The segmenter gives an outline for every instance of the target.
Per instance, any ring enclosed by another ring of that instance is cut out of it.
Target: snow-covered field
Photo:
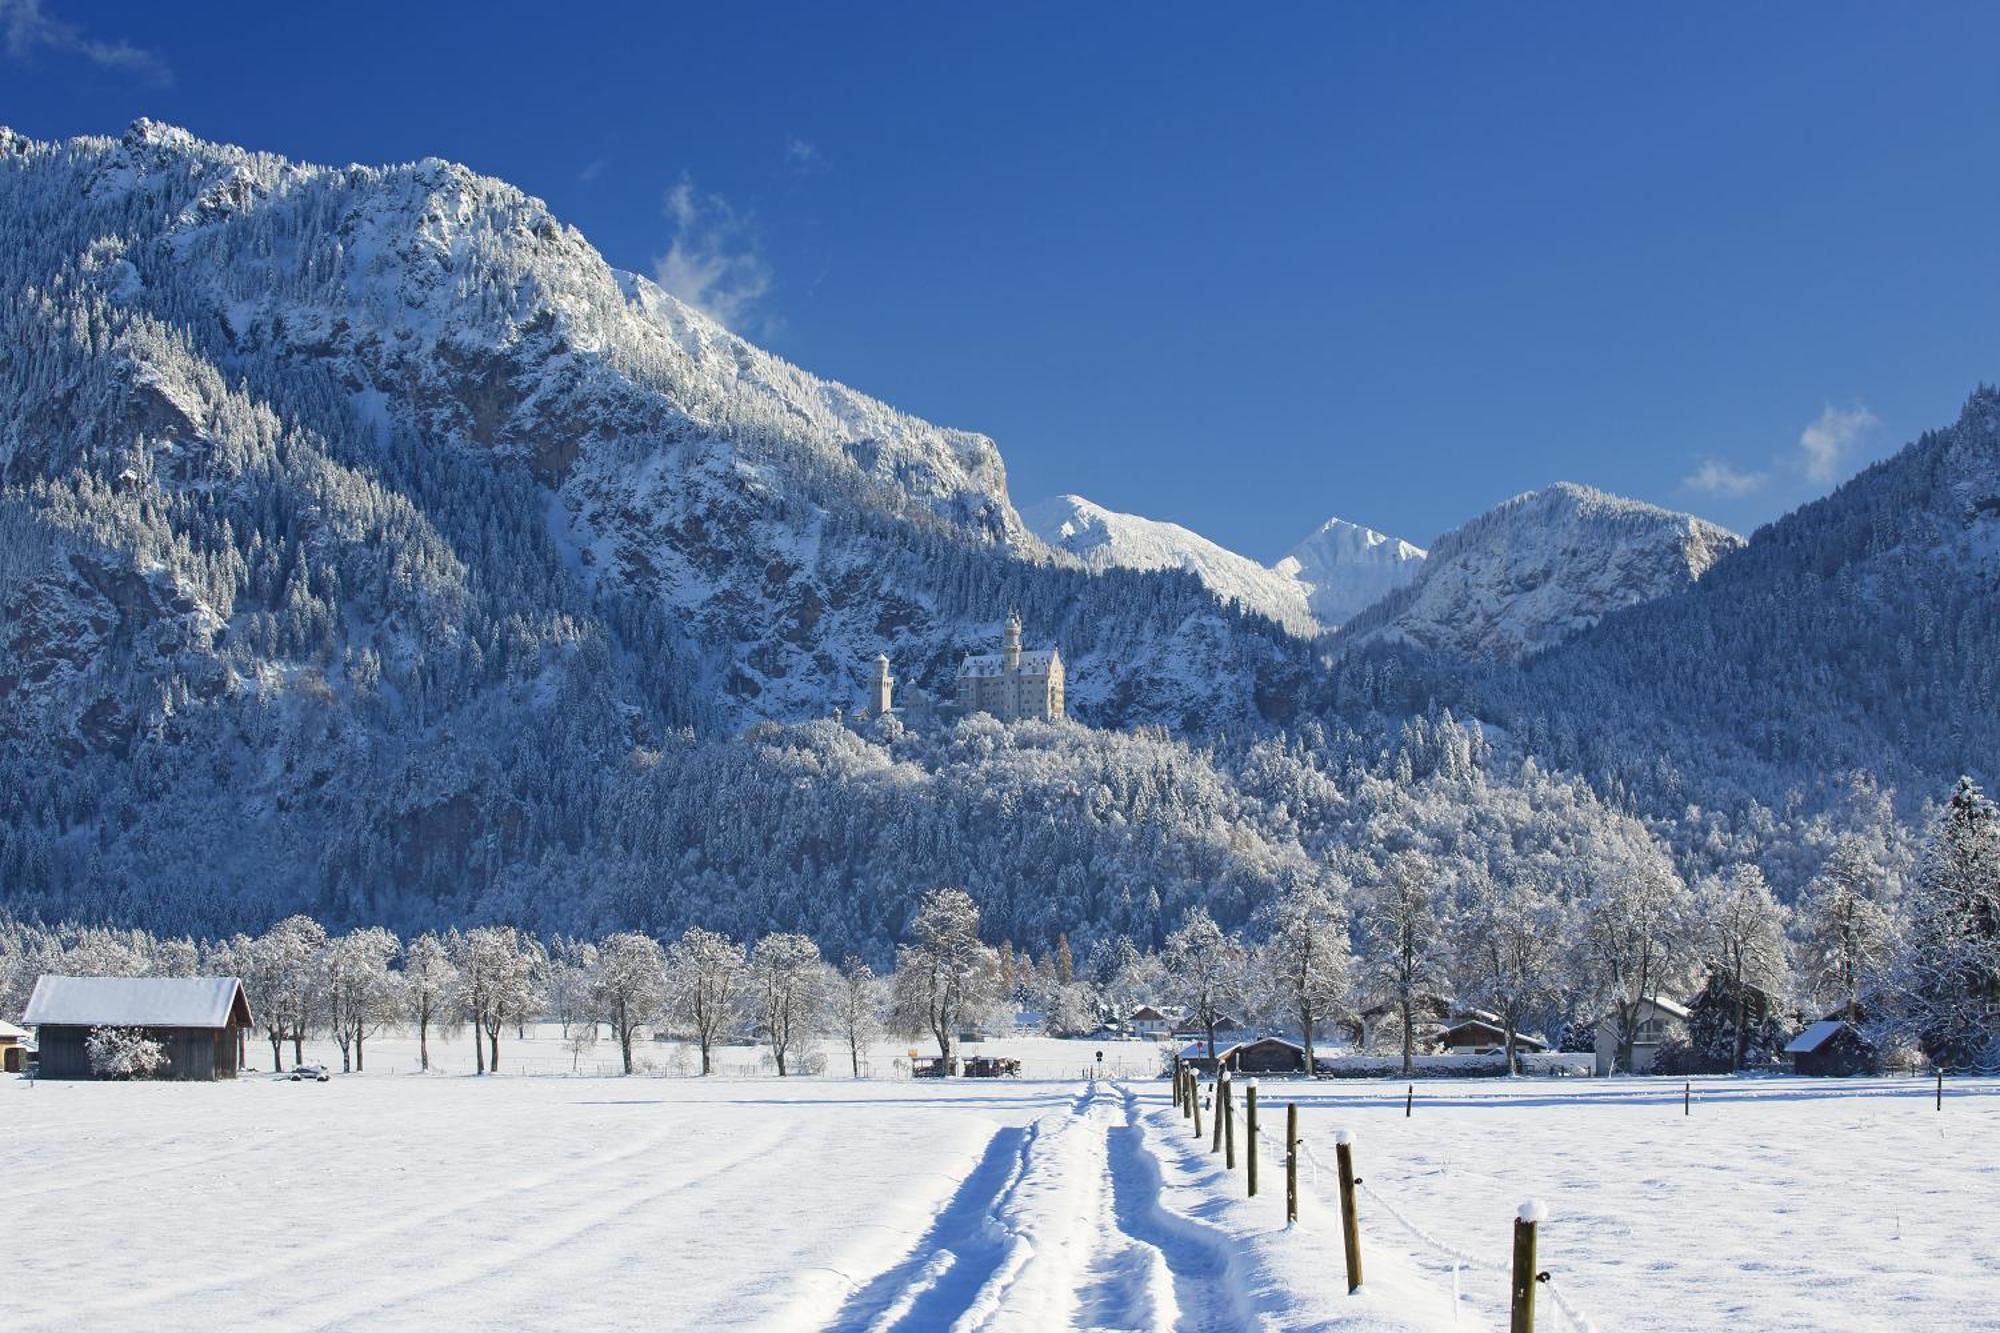
[[[1454,1267],[1384,1206],[1481,1264],[1504,1265],[1514,1207],[1531,1195],[1549,1204],[1541,1257],[1562,1296],[1603,1329],[2000,1327],[2000,1081],[1952,1082],[1941,1115],[1921,1081],[1697,1080],[1692,1116],[1682,1115],[1680,1085],[1645,1080],[1423,1083],[1407,1120],[1400,1083],[1263,1084],[1266,1126],[1275,1135],[1293,1096],[1314,1155],[1330,1169],[1334,1131],[1353,1129],[1360,1175],[1367,1288],[1350,1299],[1342,1276],[1332,1170],[1304,1168],[1304,1225],[1284,1229],[1281,1161],[1269,1143],[1255,1201],[1173,1110],[1145,1046],[1019,1040],[989,1046],[1029,1060],[1028,1079],[915,1083],[889,1075],[903,1044],[871,1052],[875,1078],[417,1076],[413,1044],[396,1038],[372,1047],[369,1073],[316,1086],[251,1077],[216,1085],[0,1083],[0,1162],[15,1269],[3,1321],[8,1329],[281,1327],[418,1328],[1447,1328],[1505,1327],[1504,1276],[1492,1271]],[[553,1037],[502,1045],[504,1069],[566,1071],[574,1057]],[[1099,1049],[1134,1076],[1093,1082],[1079,1076]],[[736,1048],[730,1058],[754,1072],[759,1052]],[[1543,1327],[1564,1327],[1545,1297]]]

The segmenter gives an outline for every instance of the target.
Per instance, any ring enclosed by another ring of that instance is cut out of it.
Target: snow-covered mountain
[[[1198,578],[1218,595],[1281,624],[1297,633],[1316,634],[1321,627],[1309,609],[1306,589],[1294,580],[1176,524],[1109,510],[1077,495],[1061,495],[1027,506],[1021,514],[1028,527],[1045,543],[1075,555],[1094,571],[1118,568],[1137,570],[1182,569]]]
[[[1263,566],[1180,525],[1110,510],[1076,495],[1062,495],[1027,506],[1022,515],[1030,529],[1047,544],[1078,556],[1090,569],[1183,569],[1197,577],[1218,595],[1306,635],[1332,629],[1417,576],[1426,554],[1421,548],[1335,517],[1330,519],[1272,566]]]
[[[1722,557],[1743,546],[1743,539],[1707,521],[1570,483],[1560,483],[1507,501],[1438,540],[1412,582],[1349,621],[1341,634],[1344,648],[1380,642],[1401,643],[1447,657],[1513,661],[1549,647],[1593,625],[1612,611],[1654,600],[1691,587]]]
[[[1334,629],[1419,576],[1428,553],[1411,544],[1334,516],[1272,566],[1275,572],[1295,584],[1307,599],[1311,611],[1321,625]]]

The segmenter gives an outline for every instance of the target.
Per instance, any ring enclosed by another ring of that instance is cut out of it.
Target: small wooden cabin
[[[1229,1043],[1218,1042],[1215,1057],[1209,1057],[1205,1041],[1193,1043],[1181,1051],[1181,1064],[1211,1076],[1219,1066],[1238,1074],[1304,1073],[1306,1068],[1303,1047],[1280,1037],[1263,1037]]]
[[[235,1077],[238,1069],[239,1030],[255,1026],[244,988],[237,978],[126,978],[43,976],[38,980],[23,1021],[38,1030],[40,1078],[87,1079],[95,1077],[85,1046],[93,1028],[134,1028],[163,1045],[168,1060],[157,1077],[181,1080],[210,1080]]]
[[[28,1052],[27,1041],[29,1034],[25,1029],[4,1021],[0,1021],[0,1072],[11,1073],[23,1073],[27,1067]]]
[[[1505,1052],[1507,1043],[1504,1026],[1496,1019],[1482,1013],[1460,1018],[1438,1034],[1437,1041],[1445,1054],[1464,1054],[1483,1055]],[[1547,1043],[1538,1037],[1518,1032],[1514,1035],[1516,1053],[1540,1052],[1547,1049]]]
[[[1839,1076],[1875,1072],[1878,1064],[1877,1054],[1873,1045],[1853,1024],[1841,1019],[1828,1019],[1811,1024],[1785,1047],[1784,1053],[1796,1075]]]

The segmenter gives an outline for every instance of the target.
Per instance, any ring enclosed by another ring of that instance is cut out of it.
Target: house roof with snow
[[[1801,1054],[1815,1051],[1849,1025],[1843,1020],[1821,1020],[1808,1026],[1784,1048],[1784,1054]]]
[[[0,1042],[14,1042],[25,1041],[30,1034],[23,1028],[4,1021],[0,1021]]]
[[[1450,1025],[1437,1034],[1437,1040],[1444,1045],[1488,1045],[1503,1046],[1506,1041],[1505,1029],[1500,1023],[1481,1016],[1471,1016]],[[1546,1049],[1547,1043],[1539,1037],[1517,1032],[1515,1036],[1515,1047],[1521,1050],[1538,1051]]]
[[[142,978],[81,977],[44,975],[37,981],[22,1021],[29,1026],[119,1026],[173,1028],[222,1028],[252,1025],[251,1011],[241,981],[234,977]]]
[[[958,672],[959,677],[998,677],[1006,674],[1003,655],[998,653],[968,655],[964,658]],[[1052,674],[1053,664],[1060,659],[1056,648],[1040,650],[1023,650],[1019,656],[1019,674],[1044,676]]]
[[[1140,1005],[1128,1015],[1128,1021],[1171,1021],[1170,1016],[1152,1005]]]

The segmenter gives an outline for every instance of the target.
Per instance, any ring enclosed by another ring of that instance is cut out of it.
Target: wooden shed
[[[95,1077],[85,1046],[92,1030],[99,1027],[136,1029],[163,1045],[168,1060],[157,1078],[188,1080],[234,1078],[238,1070],[239,1030],[255,1026],[244,988],[237,978],[123,978],[44,976],[38,980],[23,1021],[38,1030],[40,1078],[87,1079]]]
[[[1460,1017],[1438,1034],[1436,1041],[1446,1054],[1490,1054],[1506,1051],[1506,1028],[1495,1018],[1482,1012]],[[1547,1049],[1547,1043],[1538,1037],[1518,1032],[1514,1035],[1516,1053],[1540,1052]]]
[[[1786,1046],[1784,1052],[1794,1072],[1801,1075],[1836,1076],[1875,1072],[1878,1062],[1873,1044],[1851,1023],[1838,1019],[1828,1019],[1811,1024]]]
[[[28,1053],[27,1041],[29,1034],[25,1029],[4,1021],[0,1021],[0,1072],[11,1073],[26,1072]]]
[[[1280,1037],[1262,1037],[1224,1044],[1219,1042],[1215,1057],[1208,1056],[1206,1042],[1196,1042],[1184,1049],[1180,1057],[1181,1063],[1205,1074],[1213,1074],[1218,1066],[1243,1074],[1282,1073],[1305,1073],[1304,1047]]]

